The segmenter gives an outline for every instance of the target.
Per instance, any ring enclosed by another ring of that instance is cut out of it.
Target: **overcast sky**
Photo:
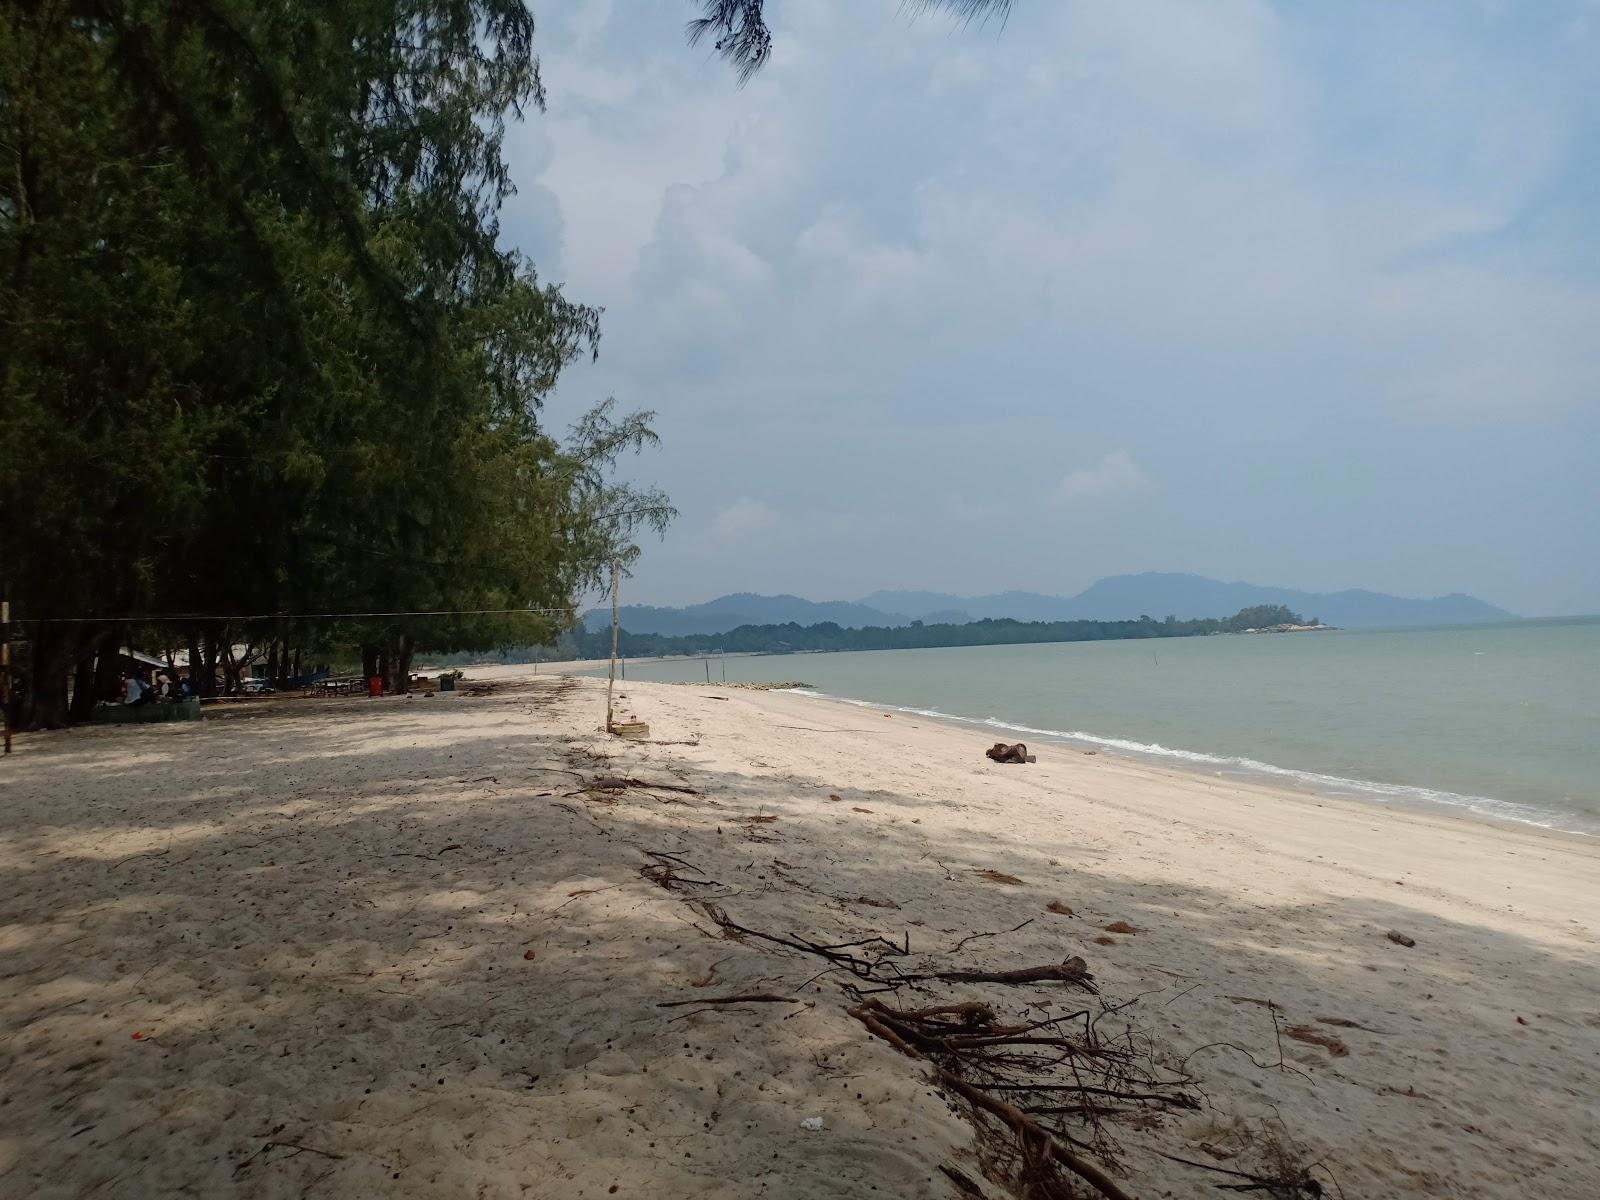
[[[537,4],[549,111],[512,130],[508,148],[520,190],[504,214],[504,232],[573,297],[606,308],[600,363],[573,368],[548,411],[557,425],[604,396],[658,412],[663,449],[627,464],[631,476],[664,485],[683,514],[664,542],[648,542],[627,600],[679,605],[739,589],[852,599],[878,588],[1074,592],[1105,574],[1166,569],[1327,591],[1356,585],[1416,596],[1464,590],[1528,615],[1600,611],[1600,10],[1595,0],[1340,0],[1017,0],[1006,24],[967,28],[898,0],[773,0],[774,58],[745,88],[720,59],[683,41],[688,0]]]

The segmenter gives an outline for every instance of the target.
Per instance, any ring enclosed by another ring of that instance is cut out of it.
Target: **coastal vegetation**
[[[571,600],[615,558],[631,559],[636,530],[663,527],[673,514],[664,496],[614,481],[617,457],[654,444],[650,415],[600,405],[563,440],[542,425],[539,409],[566,365],[598,353],[599,313],[541,279],[531,263],[499,243],[498,210],[513,188],[501,144],[507,121],[544,105],[532,14],[520,0],[342,0],[287,6],[256,0],[42,0],[5,6],[0,23],[0,582],[11,603],[21,682],[16,714],[36,728],[83,716],[115,678],[119,645],[186,652],[203,695],[234,667],[233,646],[267,647],[274,675],[344,652],[403,687],[413,653],[545,640],[575,619]]]
[[[1146,615],[1119,621],[1028,622],[990,619],[959,624],[926,624],[918,620],[906,626],[846,628],[830,621],[803,627],[797,624],[749,625],[719,634],[672,637],[620,631],[619,650],[629,657],[692,655],[718,652],[767,653],[902,649],[1205,636],[1281,626],[1315,625],[1281,604],[1248,607],[1231,617],[1179,620],[1171,615],[1159,620]],[[610,631],[578,630],[565,641],[576,658],[599,658],[609,653]]]

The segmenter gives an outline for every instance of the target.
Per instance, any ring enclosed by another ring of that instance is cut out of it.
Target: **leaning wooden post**
[[[11,703],[10,658],[10,624],[9,601],[0,599],[0,711],[3,715],[3,753],[9,755],[12,751]]]
[[[620,572],[620,562],[614,558],[612,566],[611,605],[612,614],[611,635],[611,653],[607,693],[606,732],[613,733],[613,692],[616,674],[619,624],[618,596]]]

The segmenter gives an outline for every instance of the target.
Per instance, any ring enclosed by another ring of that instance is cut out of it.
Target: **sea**
[[[734,655],[626,663],[627,678],[673,682],[795,682],[807,693],[875,708],[942,719],[1005,740],[1090,747],[1220,775],[1268,779],[1320,793],[1498,819],[1600,837],[1600,617],[1484,625],[789,655]]]

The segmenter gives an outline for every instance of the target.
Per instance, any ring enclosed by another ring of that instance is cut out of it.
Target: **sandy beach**
[[[604,735],[604,686],[549,666],[475,671],[454,695],[242,703],[195,723],[87,729],[25,738],[0,768],[0,1193],[9,1196],[486,1197],[1004,1197],[1018,1170],[990,1122],[981,1138],[967,1104],[934,1083],[930,1058],[903,1055],[848,1011],[884,979],[961,970],[983,974],[1083,959],[1098,994],[1069,983],[919,980],[873,997],[896,1010],[979,1001],[1017,1028],[1083,1012],[1188,1103],[1110,1101],[1094,1149],[1127,1195],[1189,1197],[1282,1170],[1342,1197],[1591,1197],[1600,1193],[1600,845],[1593,840],[1337,801],[1047,744],[1029,766],[990,764],[981,732],[788,694],[626,682],[618,705],[651,727],[648,742]],[[848,944],[865,975],[804,948]]]

